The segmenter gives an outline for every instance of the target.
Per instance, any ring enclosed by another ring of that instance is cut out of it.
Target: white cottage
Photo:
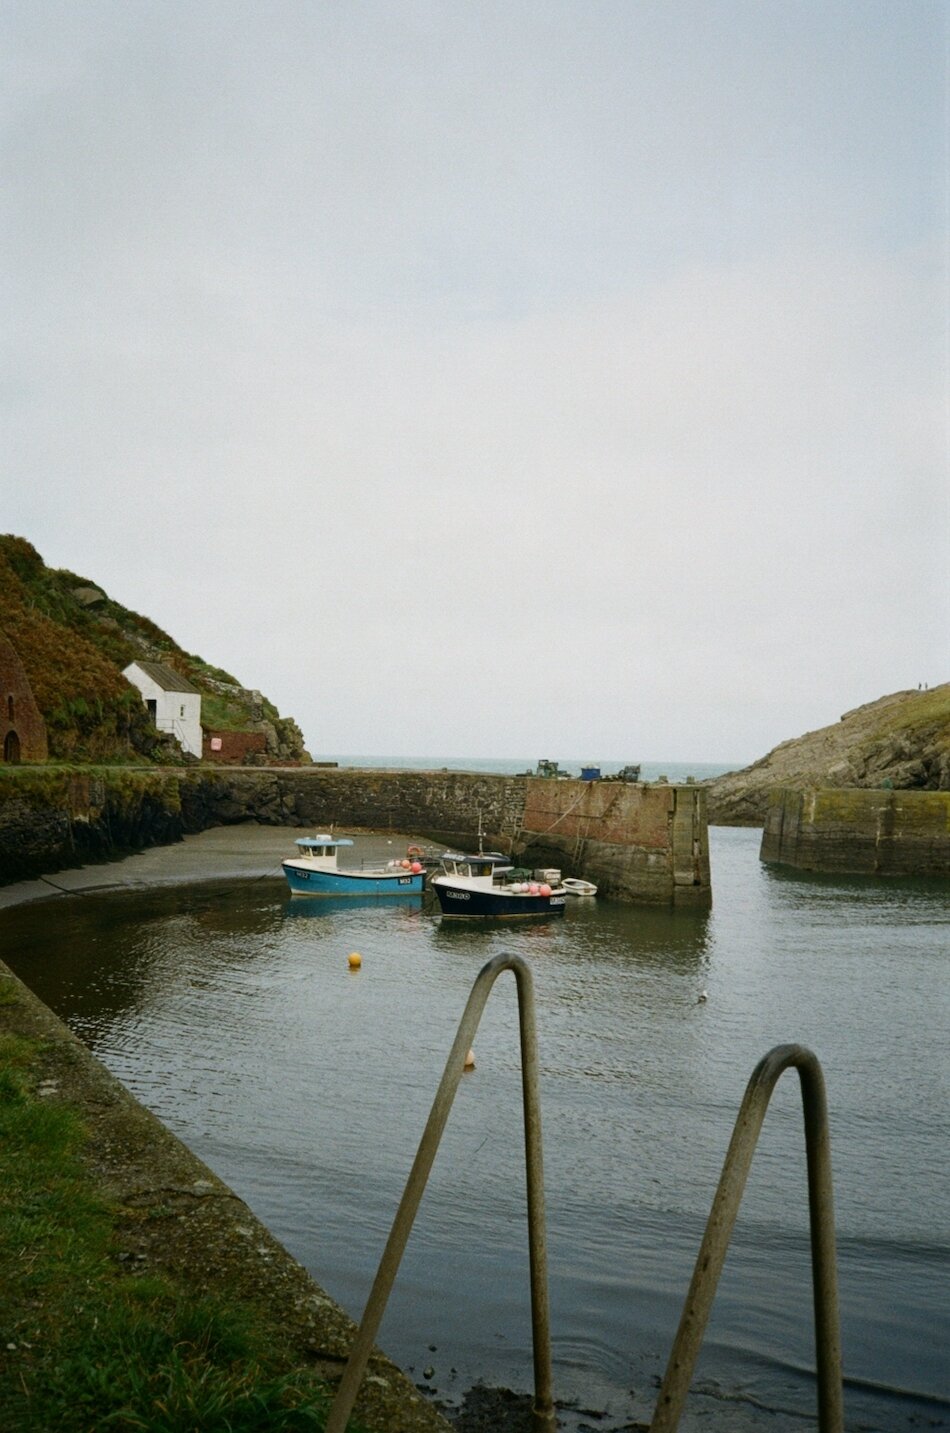
[[[162,663],[144,661],[131,663],[123,672],[126,679],[139,689],[157,730],[173,735],[185,751],[200,758],[202,754],[201,693],[186,678]]]

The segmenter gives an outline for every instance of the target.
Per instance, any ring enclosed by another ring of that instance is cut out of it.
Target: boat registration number
[[[470,893],[458,891],[449,890],[445,892],[447,897],[452,899],[466,901],[470,900]]]
[[[410,885],[412,884],[412,877],[398,877],[398,882],[401,886]]]

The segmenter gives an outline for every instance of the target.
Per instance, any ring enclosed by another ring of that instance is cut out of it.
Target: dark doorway
[[[4,762],[11,764],[18,764],[20,761],[20,741],[16,732],[12,730],[7,733],[4,741],[3,754]]]

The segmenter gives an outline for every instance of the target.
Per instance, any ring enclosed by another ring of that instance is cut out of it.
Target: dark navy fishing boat
[[[522,917],[545,917],[563,915],[567,896],[558,871],[536,872],[534,879],[523,879],[514,868],[509,858],[497,852],[470,854],[447,852],[442,855],[440,872],[428,884],[437,894],[442,915],[451,918]]]

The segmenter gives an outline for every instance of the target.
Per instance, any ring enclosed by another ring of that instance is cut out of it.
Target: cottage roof
[[[131,664],[151,679],[164,690],[171,692],[180,692],[200,695],[199,689],[192,684],[189,680],[165,664],[145,661],[138,661]]]

